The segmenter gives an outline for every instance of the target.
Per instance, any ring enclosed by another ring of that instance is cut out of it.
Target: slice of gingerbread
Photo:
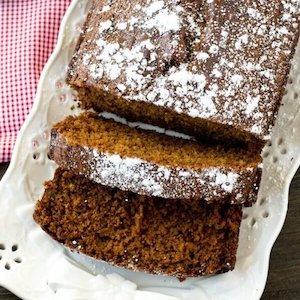
[[[210,201],[241,203],[247,202],[248,196],[254,185],[259,180],[261,157],[259,151],[254,152],[248,149],[236,148],[227,148],[221,145],[179,138],[152,131],[132,128],[124,124],[102,118],[95,114],[87,112],[76,117],[70,116],[55,125],[52,130],[51,137],[50,156],[60,166],[101,184],[119,188],[126,191],[130,191],[145,195],[167,198],[192,200],[203,199]]]
[[[143,271],[154,274],[177,276],[180,280],[189,277],[207,275],[229,271],[234,268],[238,243],[239,228],[242,216],[241,206],[224,204],[209,205],[205,201],[197,202],[193,205],[187,204],[183,201],[143,196],[103,186],[92,182],[81,176],[77,176],[70,172],[57,169],[53,180],[46,183],[44,195],[41,200],[37,202],[34,213],[34,219],[51,237],[70,249],[117,266],[136,271]]]

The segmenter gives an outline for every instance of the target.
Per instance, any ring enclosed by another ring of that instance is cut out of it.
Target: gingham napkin
[[[10,161],[12,150],[19,130],[29,112],[34,100],[39,77],[44,66],[53,50],[57,37],[60,24],[63,16],[71,0],[0,0],[0,110],[0,162]]]

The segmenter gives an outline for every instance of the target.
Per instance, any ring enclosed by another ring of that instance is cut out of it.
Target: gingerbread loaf
[[[51,237],[72,250],[115,265],[137,271],[145,271],[153,274],[170,275],[183,279],[187,277],[206,275],[225,272],[234,268],[238,243],[239,228],[242,215],[241,206],[237,205],[220,204],[210,205],[204,201],[195,203],[191,205],[179,200],[168,200],[161,198],[143,196],[103,186],[92,182],[81,176],[77,176],[70,172],[57,169],[53,180],[46,183],[44,195],[41,200],[37,202],[34,213],[34,219]]]
[[[268,139],[281,101],[299,34],[299,22],[300,2],[293,0],[243,0],[239,1],[233,0],[196,1],[186,0],[143,0],[121,1],[98,0],[94,1],[68,70],[67,82],[77,91],[83,108],[112,112],[134,121],[141,121],[193,135],[204,135],[211,139],[222,140],[231,144],[244,142],[260,146]]]
[[[91,112],[87,112],[75,117],[70,116],[55,125],[52,130],[51,135],[50,156],[57,164],[63,168],[84,176],[98,183],[145,195],[166,198],[191,200],[204,199],[208,201],[229,201],[233,203],[243,203],[247,201],[250,191],[260,178],[260,170],[258,166],[261,161],[260,152],[254,152],[247,149],[228,148],[213,144],[179,138],[152,131],[135,128],[103,118]]]

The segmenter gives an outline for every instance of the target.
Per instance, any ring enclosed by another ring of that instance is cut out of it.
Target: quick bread
[[[262,146],[269,137],[281,101],[299,34],[299,22],[300,2],[292,0],[270,0],[255,1],[251,0],[179,1],[170,0],[158,1],[141,0],[119,1],[100,0],[94,1],[68,70],[67,82],[78,92],[78,97],[83,108],[113,112],[130,120],[143,122],[169,128],[192,135],[204,135],[210,139],[223,140],[230,143],[248,143]]]

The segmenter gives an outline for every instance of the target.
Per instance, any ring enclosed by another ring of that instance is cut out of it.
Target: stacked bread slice
[[[231,203],[242,203],[247,202],[249,193],[252,187],[258,171],[258,165],[261,161],[260,152],[247,149],[235,148],[227,148],[223,146],[169,136],[161,133],[133,128],[126,125],[102,118],[93,113],[85,113],[76,117],[70,116],[53,127],[51,137],[50,155],[60,166],[90,179],[103,185],[111,186],[145,195],[176,199],[218,201],[228,198]]]
[[[76,90],[82,107],[98,112],[109,111],[131,120],[163,126],[165,130],[154,131],[138,128],[131,123],[108,119],[93,112],[85,112],[78,116],[70,116],[53,126],[51,134],[50,156],[59,166],[52,181],[45,183],[45,193],[36,206],[34,218],[48,234],[68,248],[115,265],[156,274],[170,275],[182,278],[218,273],[234,269],[243,205],[251,205],[256,199],[261,173],[261,152],[276,116],[289,70],[289,63],[298,40],[300,4],[291,0],[264,1],[258,5],[255,1],[160,1],[144,0],[122,1],[94,0],[68,70],[67,82]],[[170,128],[190,135],[167,134]]]

